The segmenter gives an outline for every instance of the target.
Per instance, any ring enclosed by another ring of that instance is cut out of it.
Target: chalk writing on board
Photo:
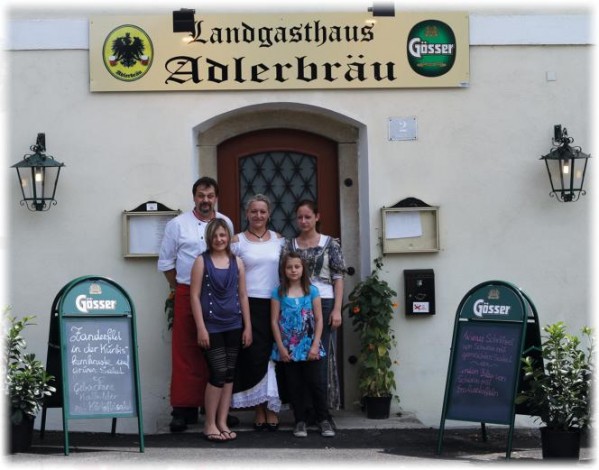
[[[464,339],[469,342],[464,345],[460,355],[462,360],[469,363],[468,367],[458,371],[456,394],[479,394],[484,396],[497,397],[500,393],[496,386],[506,383],[507,378],[498,367],[502,363],[510,363],[513,359],[508,346],[513,346],[514,341],[504,335],[497,336],[493,335],[474,335],[466,330],[464,334]]]
[[[127,318],[86,318],[65,320],[67,341],[67,370],[70,384],[69,397],[69,408],[72,415],[117,414],[134,412],[132,356],[129,322]]]
[[[499,423],[509,420],[513,398],[513,389],[517,376],[515,372],[519,359],[518,355],[520,340],[520,325],[494,324],[477,325],[465,324],[460,325],[457,341],[455,361],[448,416],[457,419],[468,419]]]

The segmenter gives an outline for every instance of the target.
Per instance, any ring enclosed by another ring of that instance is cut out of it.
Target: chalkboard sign
[[[514,389],[518,376],[522,328],[521,324],[505,323],[484,324],[460,321],[454,355],[455,359],[449,392],[446,419],[451,419],[501,424],[510,424],[513,413],[513,399]]]
[[[538,335],[527,335],[527,325],[529,321],[529,313],[534,313],[532,326],[538,330],[536,311],[529,298],[517,287],[504,281],[489,281],[473,287],[461,301],[456,314],[438,442],[438,453],[441,452],[444,428],[446,419],[480,422],[486,440],[485,423],[510,425],[506,458],[510,456],[515,414],[515,399],[521,386],[521,362],[525,341]]]
[[[46,409],[50,407],[61,407],[63,415],[64,441],[65,455],[69,454],[68,429],[69,419],[112,418],[112,434],[116,433],[116,418],[137,417],[141,452],[144,451],[143,431],[134,306],[129,296],[123,288],[108,278],[97,276],[84,276],[70,282],[61,289],[53,302],[48,345],[47,370],[59,380],[55,396],[44,404],[42,413],[41,438],[44,436]]]
[[[116,416],[128,417],[136,415],[135,384],[133,373],[132,335],[129,318],[90,318],[66,318],[62,321],[66,348],[65,353],[66,369],[70,388],[67,396],[69,416],[88,417],[104,415],[111,417]]]

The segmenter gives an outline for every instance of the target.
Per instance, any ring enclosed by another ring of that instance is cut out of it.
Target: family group
[[[343,323],[341,313],[345,265],[339,241],[319,232],[319,212],[316,203],[310,200],[299,201],[295,208],[298,236],[287,240],[270,228],[271,203],[265,195],[255,194],[246,203],[247,229],[236,234],[231,219],[216,210],[219,188],[214,178],[202,177],[193,186],[194,209],[177,216],[166,225],[157,267],[163,272],[174,294],[174,316],[172,330],[172,367],[170,393],[172,411],[171,432],[180,432],[198,421],[198,408],[205,412],[203,434],[209,441],[224,442],[238,438],[232,428],[239,420],[229,414],[230,409],[255,408],[254,429],[276,431],[279,425],[278,414],[285,407],[292,407],[295,422],[293,434],[297,437],[307,437],[307,424],[316,423],[322,436],[335,437],[334,423],[329,410],[339,408],[339,386],[334,354],[337,328]]]

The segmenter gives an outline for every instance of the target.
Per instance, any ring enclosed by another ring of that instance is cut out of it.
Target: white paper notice
[[[386,231],[385,235],[387,239],[395,239],[402,238],[419,237],[423,235],[421,219],[420,213],[417,211],[409,212],[386,212]]]
[[[158,254],[160,249],[161,242],[164,234],[164,228],[172,216],[141,216],[139,217],[131,217],[129,225],[129,252],[132,254]]]

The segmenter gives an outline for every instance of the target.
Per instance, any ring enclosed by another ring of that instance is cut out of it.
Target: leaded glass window
[[[297,203],[303,199],[317,200],[317,170],[316,157],[309,155],[295,152],[275,151],[247,156],[240,159],[240,192],[241,214],[245,214],[245,206],[248,200],[254,195],[260,193],[268,196],[271,201],[271,213],[269,228],[281,233],[285,237],[292,237],[296,236],[295,215],[294,210]],[[247,220],[242,216],[242,229],[247,229]]]

